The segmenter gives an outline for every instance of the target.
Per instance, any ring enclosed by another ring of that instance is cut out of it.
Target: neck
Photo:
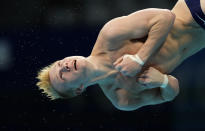
[[[87,59],[89,63],[91,63],[89,76],[87,80],[85,85],[84,86],[86,87],[97,84],[104,83],[108,82],[108,77],[114,74],[116,74],[117,71],[112,69],[112,63],[110,63],[108,59],[107,61],[105,57],[95,56],[89,56],[85,59]]]

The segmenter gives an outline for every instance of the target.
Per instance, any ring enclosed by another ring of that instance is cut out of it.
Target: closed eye
[[[62,75],[63,77],[63,72],[70,72],[71,71],[69,67],[67,66],[63,67],[62,69],[60,69],[58,74],[61,80],[65,81],[65,79],[63,79]]]
[[[70,68],[67,66],[64,67],[65,69],[66,70],[69,72],[70,72]]]

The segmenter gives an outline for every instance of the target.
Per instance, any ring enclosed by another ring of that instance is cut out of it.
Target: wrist
[[[161,83],[160,87],[162,88],[166,88],[168,86],[169,80],[167,75],[165,73],[163,76],[163,81]]]
[[[138,54],[133,55],[133,58],[134,56],[133,60],[142,66],[144,65],[144,61],[140,58]]]

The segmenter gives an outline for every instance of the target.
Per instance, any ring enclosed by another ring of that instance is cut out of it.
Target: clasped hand
[[[142,67],[142,65],[141,65],[135,61],[134,61],[129,57],[134,55],[130,55],[126,54],[127,55],[124,55],[116,60],[113,65],[114,65],[115,69],[122,73],[124,76],[128,76],[132,77],[134,76],[141,71]]]

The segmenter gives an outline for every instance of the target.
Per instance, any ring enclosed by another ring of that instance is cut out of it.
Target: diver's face
[[[67,57],[61,60],[55,62],[55,63],[51,68],[49,72],[51,83],[55,89],[56,90],[61,93],[63,94],[67,94],[65,93],[71,91],[78,91],[82,88],[81,86],[86,77],[87,66],[89,65],[85,58],[86,57],[78,56],[74,56],[70,57]]]

